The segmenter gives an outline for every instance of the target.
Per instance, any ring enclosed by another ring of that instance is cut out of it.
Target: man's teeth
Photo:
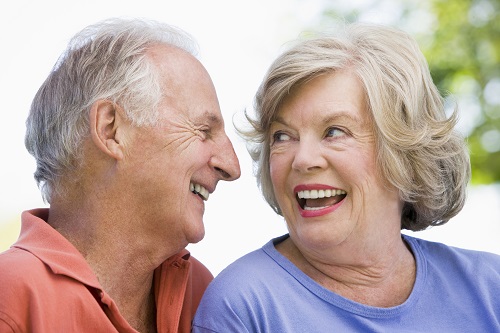
[[[193,184],[191,181],[190,184],[190,191],[201,196],[204,201],[208,200],[209,196],[209,191],[204,187],[198,184]]]
[[[343,190],[337,189],[338,190],[333,189],[329,189],[327,190],[305,190],[297,192],[298,198],[303,199],[316,199],[320,198],[331,197],[337,195],[343,195],[347,193]]]

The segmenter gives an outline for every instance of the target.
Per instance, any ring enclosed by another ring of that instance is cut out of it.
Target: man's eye
[[[211,136],[211,128],[207,127],[203,127],[199,129],[198,130],[201,136],[205,139],[210,138]]]
[[[277,132],[273,134],[273,143],[277,142],[281,142],[290,140],[291,139],[290,136],[285,133],[281,132]]]
[[[326,132],[326,137],[339,137],[345,135],[345,132],[337,127],[330,127]]]

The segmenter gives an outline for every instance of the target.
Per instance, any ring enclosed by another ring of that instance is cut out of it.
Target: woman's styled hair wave
[[[444,224],[461,210],[465,202],[467,185],[470,178],[470,162],[465,140],[455,129],[458,113],[457,109],[447,118],[443,99],[432,80],[427,63],[416,42],[410,35],[396,28],[372,24],[355,23],[346,25],[335,34],[328,34],[297,40],[293,46],[284,52],[272,63],[257,92],[254,103],[255,117],[245,111],[246,118],[252,127],[248,130],[239,129],[240,135],[247,140],[248,150],[254,162],[254,169],[258,184],[267,202],[277,213],[281,214],[271,183],[269,163],[269,128],[292,88],[324,73],[330,73],[346,69],[357,75],[363,85],[371,114],[377,139],[378,163],[381,174],[387,181],[398,189],[404,205],[400,228],[416,231],[430,226]]]

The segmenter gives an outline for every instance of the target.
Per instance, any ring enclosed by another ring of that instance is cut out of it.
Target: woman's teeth
[[[198,184],[193,184],[191,181],[190,183],[190,191],[194,193],[199,195],[202,199],[206,201],[209,197],[209,191],[204,187]]]
[[[303,199],[316,199],[320,198],[331,197],[337,195],[344,195],[347,193],[343,190],[337,189],[338,190],[333,189],[329,189],[327,190],[305,190],[297,192],[298,198]]]
[[[346,191],[338,189],[329,189],[325,190],[305,190],[297,192],[296,195],[298,203],[303,210],[313,211],[314,210],[321,210],[334,205],[338,203],[344,199],[346,195]]]

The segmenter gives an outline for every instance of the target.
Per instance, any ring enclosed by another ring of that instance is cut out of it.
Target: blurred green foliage
[[[452,1],[438,0],[431,0],[430,10],[434,13],[436,20],[434,26],[433,37],[430,43],[423,48],[424,53],[428,59],[431,72],[436,83],[443,92],[449,91],[465,103],[459,103],[461,115],[464,119],[471,122],[470,130],[466,133],[471,154],[471,161],[473,172],[473,183],[484,184],[495,182],[500,182],[500,15],[500,0],[456,0]],[[468,117],[473,111],[475,107],[480,111],[473,117]]]
[[[471,155],[472,177],[472,184],[488,184],[500,182],[500,4],[500,0],[429,0],[421,1],[401,0],[397,1],[367,0],[363,7],[340,9],[332,3],[332,8],[325,8],[323,25],[336,20],[357,21],[371,20],[376,13],[389,13],[390,19],[386,23],[398,26],[414,35],[428,61],[433,79],[443,95],[448,96],[449,106],[454,108],[454,103],[458,103],[460,114],[459,128],[467,138]]]

